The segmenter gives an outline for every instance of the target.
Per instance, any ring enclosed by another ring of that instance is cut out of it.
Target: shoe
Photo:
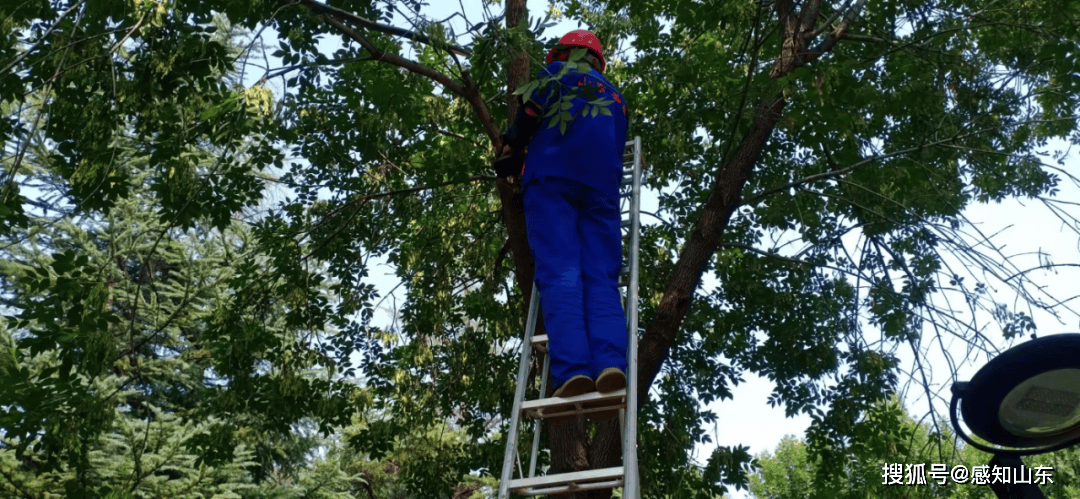
[[[595,384],[597,392],[604,393],[610,393],[622,389],[626,387],[626,376],[620,369],[612,367],[603,370],[597,379]],[[606,411],[590,412],[585,414],[588,421],[597,422],[609,421],[618,415],[619,408],[614,408]],[[594,405],[587,405],[586,408],[599,407],[603,405],[592,404]],[[613,403],[617,401],[608,401],[605,405]]]
[[[613,367],[602,370],[595,383],[596,390],[602,393],[608,393],[625,388],[627,382],[626,377],[622,370]]]
[[[578,375],[573,377],[562,385],[553,393],[553,397],[564,398],[572,397],[585,394],[595,390],[595,386],[593,380],[587,376],[582,375]],[[557,413],[573,409],[573,404],[546,407],[542,412],[553,413]],[[568,415],[551,418],[547,418],[551,421],[559,423],[565,422],[574,416]]]

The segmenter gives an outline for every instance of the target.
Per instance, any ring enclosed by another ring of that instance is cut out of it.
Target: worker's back
[[[624,100],[616,88],[594,69],[587,74],[572,70],[560,80],[562,86],[550,85],[555,91],[551,97],[542,88],[536,98],[541,104],[558,105],[560,90],[564,96],[574,86],[590,85],[600,90],[594,95],[614,102],[607,107],[611,115],[600,113],[581,116],[581,110],[589,100],[581,96],[572,100],[573,106],[569,111],[573,119],[563,134],[558,126],[550,127],[546,117],[539,130],[529,145],[522,182],[526,189],[533,180],[547,176],[566,178],[587,185],[613,197],[617,196],[622,167],[622,154],[626,141],[628,122]],[[541,77],[557,75],[566,63],[554,61],[541,71]]]

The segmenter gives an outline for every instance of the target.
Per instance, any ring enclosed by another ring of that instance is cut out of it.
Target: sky
[[[1066,225],[1038,200],[1011,200],[1003,202],[971,206],[965,213],[971,224],[1002,250],[1021,269],[1043,265],[1047,254],[1055,264],[1080,262],[1080,227]],[[803,436],[810,422],[807,416],[786,417],[782,407],[770,408],[767,399],[774,385],[767,379],[747,374],[744,382],[733,388],[733,399],[711,403],[708,408],[720,416],[717,425],[705,429],[713,438],[713,443],[698,446],[696,459],[703,464],[716,446],[747,445],[752,455],[772,451],[784,435]],[[953,380],[952,370],[942,354],[932,352],[927,359],[928,385],[939,396],[927,397],[920,383],[906,391],[902,397],[909,412],[919,418],[933,409],[939,415],[947,415],[949,387]],[[1080,293],[1080,267],[1031,272],[1029,275],[1046,293],[1060,299],[1068,299]],[[442,20],[463,9],[469,25],[484,20],[484,2],[480,0],[445,1],[431,0],[423,11],[429,18]],[[987,360],[987,356],[967,355],[965,342],[947,339],[940,347],[957,361],[969,357],[966,362],[957,363],[956,380],[968,380]],[[1038,326],[1039,336],[1059,333],[1080,332],[1080,323],[1075,312],[1064,322],[1036,309],[1032,314]],[[371,269],[374,282],[384,296],[397,286],[393,269],[384,263]],[[1004,348],[1006,342],[987,314],[975,314],[976,322],[990,325],[986,332],[996,345]],[[1080,199],[1080,188],[1063,178],[1059,199]],[[547,0],[528,0],[530,18],[542,17],[548,9]],[[1074,150],[1060,168],[1080,177],[1080,161]],[[643,194],[642,210],[657,213],[658,198],[655,191]],[[911,370],[915,358],[910,348],[897,351],[902,369]],[[555,36],[580,26],[563,21],[546,31],[544,36]],[[467,30],[466,20],[455,18],[450,21],[459,33]],[[1046,150],[1068,150],[1068,144],[1053,141]],[[1008,290],[1000,287],[994,293],[1001,300],[1011,300]],[[706,275],[705,290],[716,285],[716,280]],[[501,5],[487,7],[495,16],[502,13]],[[1080,299],[1067,303],[1074,310],[1080,310]],[[385,310],[381,315],[382,320],[389,322],[391,316]],[[932,332],[927,331],[923,343],[933,340]],[[745,492],[728,494],[735,498],[747,497]],[[649,217],[642,217],[643,224],[656,223]],[[397,15],[395,24],[408,28]],[[386,304],[393,304],[394,298],[389,298]]]

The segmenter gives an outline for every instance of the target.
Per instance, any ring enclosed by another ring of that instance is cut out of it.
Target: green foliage
[[[442,50],[457,34],[423,16],[421,2],[335,1],[335,7],[386,23],[407,14],[434,44],[423,47],[377,31],[355,28],[380,51],[409,58],[476,92],[465,97],[424,75],[378,60],[302,4],[255,0],[133,0],[129,2],[30,1],[0,8],[0,214],[3,344],[0,366],[5,493],[21,484],[41,494],[154,496],[191,485],[208,497],[446,496],[489,480],[499,465],[523,321],[495,186],[482,175],[490,169],[487,124],[476,102],[494,105],[506,91],[508,62],[524,51],[535,75],[554,40],[547,17],[508,30],[493,18],[471,25],[468,59]],[[740,153],[756,158],[716,251],[698,272],[716,275],[719,286],[699,289],[664,362],[641,419],[642,475],[652,497],[714,497],[745,480],[750,457],[738,443],[725,443],[704,465],[689,460],[693,447],[710,441],[700,427],[723,419],[700,406],[728,396],[747,371],[775,382],[771,403],[814,418],[805,445],[814,483],[843,494],[849,489],[819,479],[824,470],[858,488],[877,470],[847,466],[854,456],[882,459],[911,427],[880,401],[902,381],[893,348],[917,340],[929,325],[989,351],[999,338],[935,298],[957,292],[974,311],[990,311],[1005,339],[1037,329],[1032,315],[988,290],[1009,286],[1035,305],[1030,276],[994,280],[1006,264],[962,236],[965,207],[1012,198],[1036,198],[1060,208],[1056,194],[1070,173],[1035,154],[1051,139],[1075,138],[1080,97],[1076,3],[925,1],[824,2],[819,23],[862,5],[831,52],[777,79],[769,75],[784,46],[773,1],[556,2],[564,17],[593,29],[610,49],[607,76],[629,100],[634,134],[644,137],[648,187],[664,190],[658,224],[642,231],[641,324],[652,322],[674,272],[721,172]],[[373,323],[381,299],[372,280],[383,260],[402,283],[393,326]],[[757,105],[781,95],[786,103],[762,150],[738,151],[758,116]],[[574,119],[602,114],[611,103],[583,93],[591,103],[576,117],[563,102],[549,109],[548,125],[566,131]],[[132,428],[162,436],[160,450],[136,445]],[[948,267],[955,255],[980,263],[977,273]],[[146,470],[162,458],[179,471],[162,477]],[[552,81],[527,82],[515,92],[526,97]],[[807,43],[819,48],[833,30],[824,25]],[[584,71],[578,50],[564,71]]]
[[[237,452],[237,458],[209,467],[198,463],[198,456],[185,452],[184,442],[203,431],[207,423],[183,422],[180,417],[147,404],[142,407],[156,417],[151,421],[116,408],[112,426],[100,436],[86,442],[85,465],[79,469],[61,466],[47,468],[49,457],[33,451],[18,458],[11,448],[0,449],[0,468],[5,478],[0,484],[0,491],[9,496],[32,497],[144,498],[216,497],[222,499],[248,497],[256,488],[245,468],[252,465],[250,451],[242,447]],[[10,445],[12,440],[5,438],[5,444]]]
[[[602,115],[611,116],[611,111],[609,107],[615,101],[598,96],[601,92],[594,86],[570,86],[564,89],[564,85],[561,80],[566,76],[572,73],[588,74],[592,69],[591,65],[583,60],[588,49],[579,48],[570,51],[566,63],[556,75],[544,76],[526,83],[514,90],[513,95],[521,95],[525,102],[536,101],[536,92],[540,89],[545,89],[552,94],[558,92],[560,96],[557,102],[551,104],[544,116],[548,121],[548,129],[559,125],[560,133],[565,134],[567,128],[575,118],[570,111],[575,99],[584,98],[586,102],[581,109],[581,117]]]

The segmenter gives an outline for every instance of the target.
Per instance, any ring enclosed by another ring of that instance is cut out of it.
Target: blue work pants
[[[549,338],[550,368],[553,386],[558,387],[576,375],[585,375],[595,379],[604,368],[616,367],[626,372],[627,327],[618,291],[618,280],[622,258],[619,206],[617,194],[613,197],[583,184],[556,177],[539,178],[525,187],[523,199],[529,240],[535,263],[535,279],[539,292],[544,321]]]

